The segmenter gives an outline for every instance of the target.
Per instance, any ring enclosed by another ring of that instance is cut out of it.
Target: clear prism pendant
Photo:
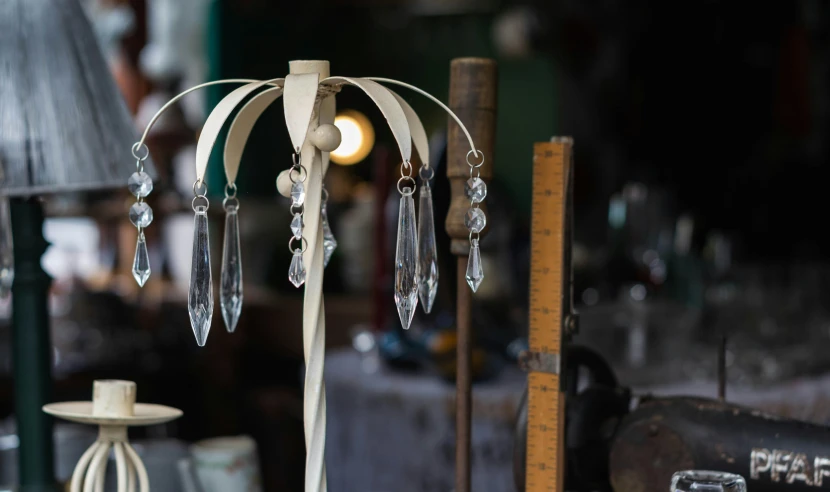
[[[465,215],[464,223],[468,230],[474,233],[479,233],[486,227],[486,217],[483,211],[478,208],[470,208]]]
[[[327,266],[338,244],[336,239],[333,234],[328,221],[326,205],[324,201],[321,211],[321,216],[323,232],[324,265],[324,267]]]
[[[212,287],[212,277],[210,265],[210,252],[209,245],[207,207],[197,206],[194,221],[194,233],[191,276],[188,300],[188,310],[192,328],[198,345],[204,347],[210,330],[214,305]]]
[[[299,181],[293,183],[291,189],[290,194],[292,201],[292,207],[299,207],[303,205],[305,200],[305,191],[303,183]]]
[[[486,183],[479,177],[472,177],[465,182],[465,195],[474,203],[479,203],[483,202],[487,194],[487,190]]]
[[[437,248],[435,235],[434,218],[431,191],[428,183],[424,182],[420,188],[419,201],[418,242],[418,260],[419,264],[418,275],[418,292],[421,305],[425,313],[430,313],[437,293],[439,275],[438,270]]]
[[[132,273],[139,286],[143,287],[150,276],[151,272],[148,250],[144,233],[139,231],[136,247],[135,255],[132,269]]]
[[[145,202],[136,202],[131,207],[129,213],[129,219],[133,225],[139,228],[146,228],[152,223],[153,217],[153,212],[150,206]]]
[[[220,281],[220,307],[227,331],[232,334],[235,330],[242,310],[243,292],[241,257],[238,216],[238,207],[230,204],[226,209],[223,254]]]
[[[395,265],[394,297],[402,327],[405,329],[409,328],[418,304],[418,250],[414,201],[412,197],[410,188],[404,188],[403,195],[400,200]]]
[[[306,272],[303,263],[302,249],[296,248],[290,265],[288,276],[289,280],[294,286],[298,288],[303,285],[306,279]]]
[[[290,227],[295,239],[301,239],[303,230],[303,219],[301,213],[295,213],[295,214],[290,224]]]
[[[11,227],[10,210],[10,206],[8,197],[0,197],[0,297],[5,298],[11,291],[14,278],[14,264],[13,237]]]
[[[143,171],[139,171],[132,174],[128,181],[128,188],[131,194],[137,197],[146,197],[153,191],[153,183],[149,174]]]
[[[484,277],[478,239],[471,239],[471,245],[466,273],[466,279],[468,284],[473,291],[476,292]]]

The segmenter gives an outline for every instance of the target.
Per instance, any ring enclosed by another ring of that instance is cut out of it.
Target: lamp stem
[[[48,295],[51,279],[41,266],[41,257],[48,245],[42,233],[44,215],[41,203],[35,198],[11,199],[11,215],[15,257],[14,261],[15,275],[12,290],[13,327],[12,357],[13,361],[15,410],[19,443],[19,456],[18,461],[21,492],[55,491],[52,419],[40,409],[51,400],[51,347],[49,325]]]

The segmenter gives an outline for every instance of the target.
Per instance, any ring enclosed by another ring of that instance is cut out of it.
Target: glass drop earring
[[[194,229],[191,274],[188,299],[188,310],[192,328],[198,345],[204,347],[210,330],[214,304],[212,286],[212,275],[210,265],[210,255],[208,221],[207,213],[209,206],[209,202],[206,196],[207,188],[205,183],[200,177],[193,185],[194,196],[192,207],[194,211]]]
[[[419,194],[418,227],[418,292],[421,305],[425,313],[430,313],[437,293],[439,275],[438,270],[437,248],[435,236],[433,205],[430,185],[430,181],[434,175],[434,170],[424,163],[419,172],[421,183]]]
[[[139,142],[132,146],[132,154],[136,159],[136,170],[130,177],[128,181],[128,191],[138,199],[131,207],[129,213],[129,217],[132,224],[137,227],[138,233],[136,248],[133,264],[132,273],[139,286],[143,288],[151,273],[148,250],[143,230],[153,222],[153,212],[151,208],[144,200],[153,190],[153,182],[150,176],[144,171],[144,161],[149,157],[149,150],[144,144]],[[145,153],[140,154],[141,147],[145,148]]]
[[[239,228],[237,189],[235,183],[228,183],[225,187],[225,198],[223,202],[223,207],[225,211],[225,223],[224,240],[220,281],[220,307],[227,331],[232,334],[235,330],[242,310],[243,294],[241,255]]]
[[[479,239],[480,233],[486,226],[486,217],[480,206],[487,194],[486,184],[480,177],[480,168],[484,162],[484,156],[480,151],[470,150],[466,157],[467,162],[470,167],[470,177],[465,183],[465,194],[471,201],[471,206],[465,216],[465,226],[469,229],[470,249],[466,274],[466,280],[471,289],[476,292],[484,278],[484,274],[479,247]],[[471,154],[481,157],[481,161],[475,165],[470,159]]]
[[[291,199],[290,211],[292,215],[291,226],[292,236],[289,240],[289,249],[293,254],[289,269],[288,278],[293,285],[298,288],[304,284],[306,279],[306,273],[303,262],[303,254],[307,247],[307,242],[303,235],[304,224],[303,220],[305,196],[304,182],[307,178],[307,173],[305,169],[300,163],[300,154],[296,153],[292,156],[293,165],[289,172],[289,178],[292,184],[290,193]],[[300,241],[299,247],[293,242]]]
[[[412,164],[405,160],[401,167],[401,177],[396,185],[401,196],[400,200],[395,265],[395,290],[394,297],[402,327],[405,329],[409,328],[418,304],[418,244],[416,230],[415,208],[413,197],[416,185],[415,181],[412,177]],[[401,185],[407,182],[411,182],[412,187]]]

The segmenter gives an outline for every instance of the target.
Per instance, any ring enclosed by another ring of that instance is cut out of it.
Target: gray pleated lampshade
[[[90,24],[77,0],[1,0],[0,5],[0,195],[22,196],[126,186],[126,181],[136,167],[129,150],[138,137],[130,114],[105,62]]]

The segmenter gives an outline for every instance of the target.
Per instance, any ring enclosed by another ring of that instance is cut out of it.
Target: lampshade
[[[77,0],[2,0],[0,4],[0,195],[25,196],[126,186],[133,159],[130,149],[137,136],[130,114],[104,60],[89,22]]]

